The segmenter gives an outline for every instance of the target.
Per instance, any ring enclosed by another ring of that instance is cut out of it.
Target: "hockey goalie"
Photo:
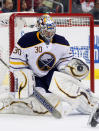
[[[57,34],[56,33],[56,26],[53,19],[47,14],[45,14],[40,17],[37,21],[37,25],[38,31],[26,33],[25,35],[20,38],[14,48],[12,53],[10,57],[10,71],[13,72],[15,81],[15,89],[14,93],[9,93],[4,95],[4,94],[0,96],[0,113],[17,113],[21,114],[40,115],[50,115],[50,114],[47,109],[44,105],[44,103],[41,104],[34,96],[34,89],[36,89],[45,99],[46,97],[47,102],[50,102],[54,108],[56,110],[62,114],[60,115],[67,115],[69,114],[75,109],[79,112],[90,115],[90,117],[88,123],[93,127],[95,127],[99,122],[99,99],[95,97],[94,96],[92,92],[86,87],[82,81],[88,74],[89,72],[89,68],[86,63],[82,60],[77,58],[73,58],[72,51],[71,53],[69,42],[63,37]],[[62,102],[65,102],[69,104],[70,107],[67,111],[67,108],[63,109]]]

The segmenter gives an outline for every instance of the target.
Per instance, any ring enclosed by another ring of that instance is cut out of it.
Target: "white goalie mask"
[[[39,31],[41,36],[47,41],[50,42],[50,41],[55,34],[56,30],[56,26],[53,19],[51,19],[53,18],[46,14],[44,15],[42,15],[37,21],[38,31]]]

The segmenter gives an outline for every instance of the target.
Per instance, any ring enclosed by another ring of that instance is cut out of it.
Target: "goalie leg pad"
[[[11,93],[2,93],[4,94],[0,95],[0,113],[3,114],[33,114],[33,109],[32,111],[31,105],[30,105],[26,102],[22,100],[20,102],[19,99],[15,99],[14,95]]]
[[[51,115],[45,107],[33,96],[26,98],[20,99],[22,100],[14,98],[15,97],[11,94],[13,93],[7,93],[9,94],[5,93],[7,94],[2,94],[0,97],[0,113],[13,114],[13,113],[16,114],[34,115]],[[53,94],[51,93],[46,93],[43,88],[41,88],[39,87],[38,89],[47,100],[62,114],[63,114],[62,104],[61,103],[59,98]]]
[[[71,76],[64,73],[59,72],[55,71],[54,73],[49,87],[49,91],[57,95],[62,99],[65,101],[69,101],[70,99],[70,101],[74,100],[74,101],[78,99],[79,94],[79,90],[80,86],[79,88],[80,82],[80,81]]]
[[[77,109],[78,111],[84,114],[91,114],[92,111],[94,107],[98,102],[99,104],[99,99],[93,96],[95,95],[88,89],[86,89],[82,87],[81,86],[80,91],[82,94],[80,97],[79,102],[80,100],[80,104]],[[82,84],[83,86],[83,83]]]
[[[90,114],[94,106],[97,102],[99,100],[95,100],[93,96],[89,94],[92,94],[83,88],[84,84],[83,86],[82,82],[67,74],[59,72],[54,72],[49,88],[49,91],[59,96],[62,100],[67,102],[68,103],[69,103],[73,110],[74,108],[85,114]]]
[[[61,102],[59,98],[55,95],[51,93],[46,93],[45,89],[44,89],[40,87],[36,87],[36,89],[39,93],[40,91],[40,95],[41,93],[43,97],[48,100],[49,104],[50,102],[52,106],[61,113],[61,116],[63,114],[63,110]],[[35,98],[34,99],[33,97],[34,101],[32,101],[33,105],[33,112],[36,112],[37,114],[44,115],[49,115],[52,113],[49,113],[47,109]]]
[[[10,93],[2,93],[4,94],[0,94],[0,113],[4,113],[2,114],[7,113],[5,114],[10,113],[15,113],[13,111],[13,107],[11,106],[13,99],[14,101],[14,96]]]

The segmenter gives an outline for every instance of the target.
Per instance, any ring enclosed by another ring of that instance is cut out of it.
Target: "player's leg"
[[[47,93],[49,93],[48,89],[53,75],[54,71],[59,71],[55,68],[53,68],[53,69],[49,71],[49,72],[46,76],[42,77],[39,77],[35,76],[35,79],[36,87],[40,87],[45,89]]]
[[[41,78],[36,76],[35,77],[35,87],[41,88],[45,89],[46,92],[48,92],[48,88],[44,81],[42,80],[44,80],[42,76]]]
[[[89,114],[91,115],[88,123],[93,127],[95,127],[98,123],[99,125],[99,99],[93,96],[93,93],[91,91],[84,87],[84,84],[80,81],[69,75],[58,72],[55,72],[52,78],[51,84],[50,85],[49,90],[60,97],[63,101],[67,102],[70,106],[69,110],[66,109],[66,110],[65,114],[69,114],[71,113],[73,109],[77,109],[79,111],[84,114]]]
[[[34,111],[32,101],[36,106],[36,102],[35,98],[27,99],[23,98],[25,99],[19,99],[15,98],[15,96],[11,93],[5,93],[7,94],[3,93],[5,94],[0,95],[0,113],[3,114],[23,114],[34,115],[35,113],[35,109]]]
[[[51,85],[50,83],[49,91],[50,91],[55,94],[59,96],[62,100],[67,102],[70,106],[72,108],[70,111],[66,111],[70,113],[72,110],[73,109],[77,109],[79,111],[84,114],[91,114],[92,111],[94,107],[99,101],[99,99],[94,97],[92,93],[88,89],[84,88],[84,84],[80,81],[69,75],[63,73],[57,72],[55,72],[52,78]]]
[[[60,101],[60,103],[62,102],[59,100],[59,98],[56,97],[57,96],[48,91],[49,85],[50,83],[52,78],[52,75],[53,75],[54,71],[58,70],[55,68],[50,71],[49,72],[46,76],[40,78],[40,77],[35,77],[36,89],[39,89],[39,91],[41,91],[41,94],[43,94],[42,91],[44,91],[44,96],[46,98],[47,96],[52,96],[52,98],[53,100],[50,99],[50,100],[48,99],[48,101],[50,101],[50,102],[53,106],[56,107],[57,110],[57,107],[55,106],[56,104],[53,103],[58,103],[58,101]],[[60,109],[61,111],[60,112],[62,112],[62,105],[61,104],[59,104],[58,108],[60,108],[60,105],[61,105],[61,109]],[[50,97],[49,97],[50,98]],[[51,100],[51,101],[50,100]],[[54,105],[53,104],[54,104]]]
[[[19,71],[17,72],[16,70],[15,74],[15,76],[16,74],[15,79],[17,79],[17,83],[16,85],[18,86],[14,93],[12,94],[13,93],[8,93],[8,95],[6,95],[2,94],[0,97],[0,113],[11,113],[26,114],[30,114],[35,115],[33,114],[40,115],[46,115],[50,114],[44,106],[40,103],[39,104],[38,100],[34,97],[30,95],[34,92],[33,91],[31,88],[31,85],[33,89],[33,83],[35,82],[32,82],[32,78],[33,78],[31,72],[27,70],[21,70],[21,72]],[[61,107],[60,100],[57,96],[52,94],[53,93],[46,93],[46,92],[43,88],[39,87],[38,88],[36,87],[37,91],[38,89],[39,91],[56,109],[61,109],[59,110],[63,109],[59,107]],[[30,76],[31,78],[29,78]],[[22,88],[23,87],[25,88]]]

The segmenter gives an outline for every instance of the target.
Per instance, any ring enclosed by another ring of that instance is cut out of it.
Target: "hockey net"
[[[83,57],[90,68],[90,72],[88,77],[85,80],[87,84],[88,82],[88,86],[90,86],[91,90],[94,91],[94,25],[93,18],[91,15],[85,14],[50,14],[53,18],[56,24],[56,33],[60,35],[65,37],[69,42],[71,46],[71,49],[75,57]],[[35,31],[37,30],[36,23],[38,17],[42,15],[41,14],[33,13],[13,13],[15,14],[7,15],[7,16],[6,20],[2,20],[0,23],[1,29],[2,28],[7,28],[5,34],[4,30],[2,33],[0,31],[0,35],[2,34],[3,36],[2,40],[3,39],[6,39],[6,42],[0,42],[0,59],[2,59],[5,63],[9,65],[9,56],[11,53],[13,49],[15,44],[18,40],[21,37],[26,33],[28,32]],[[7,67],[4,66],[2,62],[0,62],[0,88],[7,87],[9,87],[10,91],[14,91],[14,80],[11,74],[8,70]],[[2,24],[4,24],[3,27],[1,25]],[[3,19],[5,18],[3,17],[2,17]]]

